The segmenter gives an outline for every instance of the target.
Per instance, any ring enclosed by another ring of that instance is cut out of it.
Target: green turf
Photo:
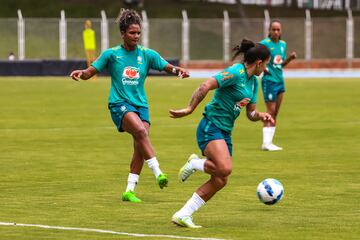
[[[180,80],[173,78],[148,78],[147,88],[152,123],[151,139],[162,167],[170,176],[169,188],[159,191],[151,171],[145,166],[136,190],[143,203],[135,204],[120,201],[121,193],[125,187],[132,148],[132,141],[129,135],[116,132],[107,109],[109,79],[99,77],[96,82],[75,82],[65,78],[0,78],[0,222],[12,222],[61,226],[104,229],[122,232],[236,239],[358,239],[360,232],[360,177],[360,111],[360,79],[287,79],[287,90],[278,121],[275,143],[285,148],[282,152],[263,152],[259,150],[261,142],[261,124],[248,121],[243,113],[239,118],[233,133],[234,151],[234,168],[228,185],[194,215],[195,222],[205,227],[198,230],[181,229],[169,223],[172,214],[181,207],[199,185],[208,178],[205,174],[197,173],[184,184],[177,183],[177,172],[192,151],[198,153],[195,138],[195,130],[203,108],[203,104],[189,117],[175,120],[168,117],[167,109],[186,106],[192,92],[202,80]],[[0,239],[130,239],[130,237],[109,234],[6,226],[0,226]],[[256,186],[262,179],[272,177],[281,181],[285,188],[285,196],[277,206],[267,206],[260,203],[256,197]],[[259,109],[264,110],[261,94],[259,100]]]

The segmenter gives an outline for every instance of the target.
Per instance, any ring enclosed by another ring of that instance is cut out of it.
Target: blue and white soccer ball
[[[281,200],[284,194],[284,189],[282,184],[277,180],[272,178],[267,178],[269,179],[266,179],[261,182],[260,183],[257,188],[257,195],[260,201],[267,205],[271,205],[275,204]]]

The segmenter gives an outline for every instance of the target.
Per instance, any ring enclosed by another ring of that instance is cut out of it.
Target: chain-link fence
[[[189,60],[209,59],[220,60],[224,59],[224,50],[223,19],[189,19]],[[34,18],[28,18],[24,20],[25,30],[25,59],[59,59],[59,19],[48,18],[44,19]],[[346,18],[312,18],[312,59],[323,59],[346,58]],[[149,19],[149,32],[148,47],[152,48],[159,52],[164,58],[182,59],[182,19]],[[228,47],[231,48],[240,43],[243,38],[248,38],[254,41],[259,41],[264,38],[264,19],[230,19],[230,43]],[[299,58],[305,58],[305,19],[301,18],[281,18],[283,29],[282,39],[287,42],[289,52],[296,51]],[[67,29],[66,39],[67,45],[67,59],[85,59],[82,35],[85,19],[66,19]],[[0,19],[0,59],[6,59],[11,51],[18,55],[18,19]],[[114,19],[108,19],[109,47],[121,44],[121,39],[118,26]],[[360,17],[354,18],[353,36],[354,58],[360,58]],[[97,44],[97,54],[101,53],[101,19],[91,19],[96,36]]]

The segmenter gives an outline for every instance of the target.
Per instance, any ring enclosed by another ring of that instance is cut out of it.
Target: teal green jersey
[[[257,77],[253,76],[248,78],[245,68],[243,64],[236,63],[214,76],[218,84],[218,87],[215,91],[212,101],[206,105],[203,115],[219,128],[227,132],[231,132],[235,121],[243,107],[250,103],[257,103],[258,83]]]
[[[110,48],[104,51],[98,59],[91,64],[98,72],[107,69],[111,77],[111,85],[109,99],[109,103],[127,102],[135,106],[140,106],[147,107],[148,105],[145,92],[144,85],[145,80],[148,74],[149,69],[153,69],[162,71],[168,63],[168,62],[161,57],[156,51],[138,45],[134,51],[128,51],[122,46],[115,46],[117,47]]]
[[[283,75],[282,64],[286,58],[286,42],[280,39],[277,43],[273,42],[271,38],[264,38],[260,43],[266,46],[269,50],[271,55],[271,59],[267,65],[267,69],[268,73],[264,74],[263,79],[264,80],[268,80],[276,82],[283,82],[284,80]]]

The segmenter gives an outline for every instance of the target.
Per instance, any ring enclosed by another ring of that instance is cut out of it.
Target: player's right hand
[[[81,75],[83,74],[83,70],[73,70],[75,71],[71,72],[70,76],[73,80],[77,81],[81,80]]]

